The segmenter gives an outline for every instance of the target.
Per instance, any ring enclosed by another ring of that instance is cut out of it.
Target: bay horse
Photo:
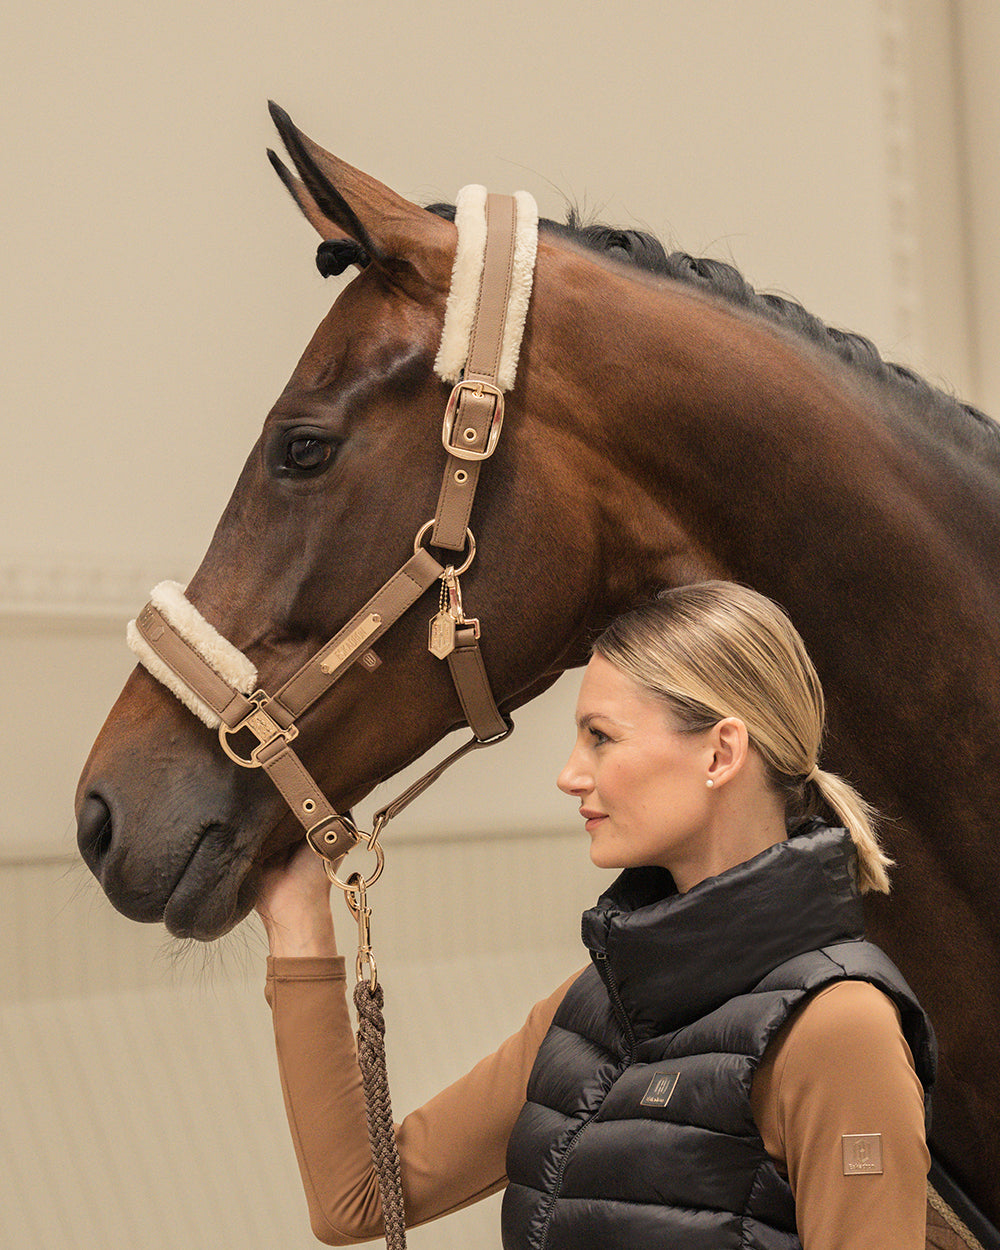
[[[932,1017],[942,1049],[932,1133],[934,1149],[994,1223],[1000,1223],[1000,857],[995,830],[1000,804],[1000,430],[986,417],[884,361],[864,339],[831,331],[791,302],[756,294],[730,266],[665,253],[648,235],[543,222],[516,386],[508,397],[505,431],[482,482],[472,519],[480,554],[464,580],[466,602],[482,622],[482,653],[501,709],[510,713],[585,659],[595,630],[660,588],[714,577],[746,582],[781,603],[802,633],[829,696],[824,766],[846,774],[886,814],[885,843],[897,863],[891,897],[866,900],[870,934],[901,968]],[[299,177],[270,157],[319,236],[325,269],[359,268],[319,327],[265,422],[187,595],[207,620],[257,665],[263,687],[294,672],[400,565],[434,506],[444,460],[439,427],[448,389],[433,372],[457,240],[447,209],[418,207],[314,144],[278,109],[271,110]],[[266,778],[229,763],[214,736],[141,667],[130,676],[94,746],[77,790],[79,848],[113,904],[133,920],[163,922],[172,934],[211,941],[252,909],[264,861],[287,850],[302,834]],[[427,655],[427,605],[381,638],[377,671],[357,665],[304,717],[298,752],[340,811],[348,808],[463,722],[446,668]]]

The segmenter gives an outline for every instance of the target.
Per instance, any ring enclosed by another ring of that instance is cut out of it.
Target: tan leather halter
[[[155,594],[135,620],[129,642],[150,671],[209,724],[218,724],[220,742],[230,759],[242,767],[264,769],[303,826],[311,846],[325,859],[328,874],[342,888],[356,888],[357,873],[346,883],[336,877],[336,863],[363,836],[377,857],[375,872],[361,886],[370,886],[381,872],[382,853],[377,840],[382,827],[466,752],[503,740],[514,727],[496,705],[479,648],[480,622],[465,616],[459,579],[475,557],[476,545],[468,525],[481,466],[495,451],[503,423],[504,390],[511,386],[533,269],[537,212],[530,197],[489,195],[477,187],[463,189],[474,216],[481,203],[485,218],[485,241],[464,369],[447,402],[442,435],[447,458],[436,514],[416,535],[413,555],[342,628],[273,695],[246,684],[255,680],[253,665],[202,619],[177,586],[174,598]],[[355,662],[371,670],[381,663],[370,647],[438,580],[441,584],[441,608],[430,623],[429,651],[446,660],[473,738],[377,813],[371,835],[361,835],[349,814],[336,812],[293,750],[298,720]],[[248,667],[249,677],[222,676],[216,653],[226,648]],[[432,546],[458,553],[454,564],[441,565],[421,544],[429,530]],[[511,284],[523,306],[511,356]],[[240,754],[233,739],[248,732],[258,741],[247,754]],[[462,257],[461,220],[456,218],[460,236],[452,293]]]

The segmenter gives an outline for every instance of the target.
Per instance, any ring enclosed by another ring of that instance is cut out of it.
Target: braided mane
[[[977,447],[994,455],[1000,448],[1000,426],[980,410],[934,387],[906,366],[885,361],[871,341],[858,334],[829,327],[794,301],[777,295],[757,292],[731,264],[708,258],[695,258],[684,252],[667,253],[660,241],[647,232],[584,223],[572,209],[565,224],[541,218],[539,228],[570,240],[612,260],[630,264],[639,269],[700,288],[798,334],[837,355],[842,361],[889,385],[927,417],[939,417],[954,435],[972,436]],[[454,217],[454,206],[434,203],[427,210],[451,221]]]

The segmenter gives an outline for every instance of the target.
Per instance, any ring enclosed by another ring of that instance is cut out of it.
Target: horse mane
[[[683,282],[713,294],[797,334],[831,352],[847,364],[884,383],[927,417],[941,416],[954,434],[972,435],[979,448],[995,454],[1000,448],[1000,426],[982,411],[931,385],[908,367],[884,360],[872,342],[859,334],[830,327],[793,300],[778,295],[756,291],[733,265],[710,258],[696,258],[682,251],[668,253],[658,239],[647,232],[584,222],[572,208],[565,223],[540,218],[539,226],[550,233],[568,239],[608,259],[631,265],[642,271]],[[454,219],[454,205],[435,203],[427,210],[450,221]]]

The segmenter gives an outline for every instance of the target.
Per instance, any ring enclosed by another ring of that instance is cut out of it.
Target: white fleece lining
[[[250,660],[211,626],[184,595],[184,588],[178,583],[164,580],[151,591],[150,602],[220,677],[236,690],[248,696],[255,688],[258,672]],[[146,669],[211,729],[219,725],[219,716],[159,658],[139,632],[133,619],[127,625],[126,636],[128,645]]]
[[[458,238],[440,345],[434,368],[443,381],[455,383],[459,380],[467,358],[472,327],[478,300],[486,241],[486,225],[485,208],[487,192],[483,185],[471,184],[461,188],[456,197],[455,223],[458,233]]]
[[[186,707],[211,729],[217,728],[220,722],[218,715],[193,692],[160,658],[139,633],[134,619],[128,622],[126,629],[126,638],[128,646],[151,675],[168,689]]]
[[[478,300],[486,242],[486,188],[472,183],[460,190],[456,199],[455,223],[458,230],[458,240],[440,345],[434,369],[445,382],[459,382],[468,356],[469,344]],[[538,211],[534,199],[528,192],[515,193],[516,217],[512,279],[504,328],[497,384],[504,392],[513,386],[531,291],[537,246]]]

